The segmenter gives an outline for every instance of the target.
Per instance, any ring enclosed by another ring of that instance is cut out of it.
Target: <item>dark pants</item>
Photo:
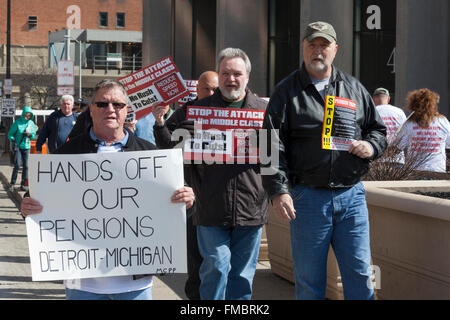
[[[202,258],[199,252],[197,238],[197,228],[193,224],[192,215],[187,218],[187,256],[188,278],[185,284],[185,292],[187,296],[190,300],[200,300],[200,291],[199,293],[200,281],[199,270],[203,259]]]
[[[24,186],[27,178],[28,176],[28,159],[30,151],[29,149],[18,149],[15,153],[14,166],[11,179],[11,187],[15,184],[21,164],[23,165],[21,181],[21,186]]]

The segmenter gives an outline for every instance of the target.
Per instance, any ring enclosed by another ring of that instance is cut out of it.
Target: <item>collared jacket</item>
[[[243,226],[256,226],[268,223],[268,198],[263,188],[259,164],[204,164],[185,164],[185,179],[194,190],[196,197],[196,202],[193,220],[195,225],[228,227]],[[187,104],[180,108],[165,122],[164,126],[154,126],[154,133],[158,147],[173,147],[166,142],[170,141],[171,131],[178,127],[186,118]],[[212,96],[193,102],[193,106],[218,107],[226,107],[218,88]],[[265,110],[267,102],[253,94],[249,89],[247,92],[243,109],[254,109]]]
[[[371,159],[363,159],[345,151],[327,150],[321,148],[325,101],[313,84],[303,64],[301,68],[292,73],[278,84],[270,100],[265,116],[263,129],[269,129],[269,138],[273,133],[276,143],[271,147],[278,145],[279,153],[279,163],[272,163],[268,165],[275,174],[263,176],[264,187],[268,192],[270,197],[278,194],[289,193],[289,184],[298,184],[320,188],[335,188],[350,187],[359,182],[361,177],[368,171],[370,161],[382,155],[387,145],[386,138],[386,129],[380,117],[376,111],[372,98],[362,84],[355,78],[333,67],[330,83],[325,89],[325,96],[334,96],[349,99],[356,102],[356,127],[354,139],[368,141],[374,149],[374,154]],[[278,130],[277,134],[272,129]]]
[[[36,150],[40,152],[42,151],[42,146],[46,141],[48,137],[48,149],[50,153],[54,153],[54,152],[59,146],[57,143],[59,127],[59,122],[61,118],[65,117],[61,110],[59,109],[50,114],[50,115],[44,124],[38,137],[36,144]],[[76,120],[79,114],[77,113],[73,113],[74,119]],[[73,128],[74,123],[71,127]]]

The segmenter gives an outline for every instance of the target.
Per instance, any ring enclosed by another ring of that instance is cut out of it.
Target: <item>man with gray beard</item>
[[[253,278],[256,268],[263,225],[268,222],[268,200],[262,185],[259,165],[250,163],[190,163],[185,166],[185,180],[192,186],[197,197],[192,220],[197,227],[198,246],[203,260],[200,269],[200,297],[204,300],[228,300],[251,299]],[[243,50],[235,48],[227,48],[220,52],[217,61],[217,69],[219,77],[219,87],[213,95],[197,101],[192,105],[196,106],[253,110],[265,110],[267,102],[253,94],[247,87],[251,70],[251,62]],[[179,109],[165,122],[157,120],[154,130],[157,146],[168,140],[171,135],[169,128],[180,128],[186,121],[187,105]]]
[[[329,23],[318,21],[307,25],[302,44],[304,62],[301,68],[292,73],[278,84],[270,99],[263,126],[271,134],[278,131],[279,163],[272,163],[271,167],[275,174],[263,176],[263,183],[272,201],[274,212],[278,218],[290,221],[291,241],[297,299],[324,299],[327,276],[326,272],[328,251],[331,243],[339,265],[346,299],[374,299],[374,292],[371,281],[369,222],[364,187],[359,178],[368,171],[370,161],[382,155],[386,146],[386,129],[368,92],[358,80],[336,68],[333,64],[338,48],[335,30]],[[326,147],[331,137],[324,135],[335,130],[337,121],[341,137],[347,139],[338,147]],[[323,119],[333,113],[330,123],[334,121],[332,129],[329,122]],[[339,106],[333,101],[343,101],[347,103]]]

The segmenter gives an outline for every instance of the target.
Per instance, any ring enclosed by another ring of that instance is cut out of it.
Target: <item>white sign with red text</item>
[[[184,150],[184,160],[202,160],[219,162],[221,163],[233,161],[238,161],[254,163],[259,163],[258,153],[257,130],[262,128],[265,110],[220,108],[189,106],[187,109],[187,120],[192,120],[196,121],[196,128],[194,137],[185,141]]]
[[[57,73],[57,85],[60,86],[74,86],[74,65],[73,61],[69,60],[62,60],[58,62]]]
[[[151,105],[156,102],[162,102],[165,104],[170,104],[177,101],[187,95],[189,95],[189,91],[186,87],[185,83],[171,57],[169,56],[153,64],[124,77],[118,79],[125,87],[131,102],[131,108],[128,115],[137,120],[151,112]]]

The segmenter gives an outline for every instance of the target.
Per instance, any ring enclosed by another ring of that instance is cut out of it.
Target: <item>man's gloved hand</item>
[[[32,134],[27,132],[23,132],[23,136],[26,137],[30,138],[32,135]]]

